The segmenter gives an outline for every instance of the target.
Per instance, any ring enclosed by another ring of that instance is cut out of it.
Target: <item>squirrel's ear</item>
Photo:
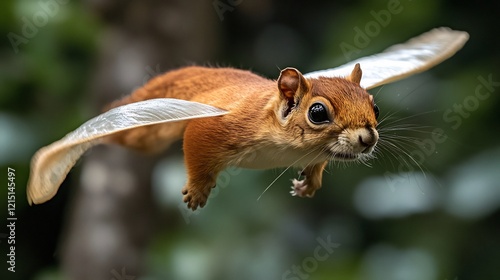
[[[282,70],[279,78],[278,79],[278,87],[282,98],[286,100],[290,109],[295,106],[297,102],[301,99],[304,94],[310,90],[310,85],[308,81],[304,77],[297,69],[288,67]]]
[[[351,73],[346,79],[354,83],[359,84],[360,84],[361,79],[362,75],[362,71],[359,63],[356,63],[354,67],[354,68]]]

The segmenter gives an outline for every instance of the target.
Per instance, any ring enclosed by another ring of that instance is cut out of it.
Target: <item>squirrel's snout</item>
[[[352,141],[353,147],[353,149],[355,153],[371,153],[377,142],[379,137],[378,133],[376,129],[369,127],[365,127],[367,128],[360,128],[355,130],[353,134],[356,136],[356,141]]]

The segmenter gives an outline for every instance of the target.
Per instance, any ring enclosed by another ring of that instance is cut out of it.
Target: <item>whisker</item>
[[[417,136],[431,136],[433,137],[440,133],[435,131],[436,127],[432,126],[422,125],[420,117],[438,113],[442,110],[431,110],[410,115],[398,117],[399,113],[403,111],[405,107],[400,105],[417,91],[426,82],[423,82],[409,92],[397,102],[396,110],[388,110],[379,121],[377,127],[379,138],[378,142],[373,152],[381,164],[388,164],[398,171],[402,175],[407,172],[408,180],[410,180],[411,173],[418,169],[422,174],[424,178],[432,177],[440,186],[440,184],[432,173],[428,171],[424,164],[429,154],[422,150],[423,137]],[[421,181],[417,180],[416,182],[421,192],[423,192]],[[423,156],[420,152],[424,152]],[[408,172],[403,171],[408,169]]]
[[[320,148],[317,148],[313,149],[309,152],[305,154],[299,158],[285,169],[271,182],[259,196],[257,199],[258,202],[260,199],[275,182],[280,178],[292,167],[298,162],[307,156],[314,152],[318,150]]]
[[[408,168],[408,170],[412,170],[411,162],[416,165],[423,175],[424,178],[427,179],[428,175],[424,169],[423,163],[420,162],[415,159],[410,152],[393,142],[397,140],[400,144],[404,144],[404,146],[407,146],[407,149],[414,147],[418,149],[416,144],[417,138],[413,138],[409,137],[410,140],[406,139],[401,139],[396,138],[390,139],[381,139],[380,144],[381,150],[387,150],[391,156],[395,158],[399,162]],[[422,193],[424,193],[423,189],[418,180],[416,180],[417,185]],[[437,184],[441,185],[432,173],[430,175]],[[407,180],[411,180],[410,175],[412,174],[409,172],[407,173],[408,177]],[[396,152],[401,153],[407,157],[404,157]]]
[[[379,93],[380,93],[385,86],[386,85],[382,85],[374,95],[374,98],[377,98]]]
[[[407,98],[416,92],[418,88],[420,88],[426,82],[422,82],[414,88],[406,93],[398,102],[396,105],[397,106],[401,105],[402,102]],[[379,124],[384,122],[385,120],[386,119],[391,117],[400,112],[403,109],[399,109],[399,110],[392,112],[388,111],[388,112],[385,116],[384,115],[379,123]],[[379,94],[383,87],[381,87],[377,93],[377,95]]]
[[[393,116],[400,112],[400,110],[389,114],[383,117],[381,121],[378,124],[378,126],[389,120],[393,121],[391,122],[384,124],[389,126],[389,125],[415,118],[434,113],[440,112],[440,110],[431,110],[423,112],[400,118],[396,118]]]

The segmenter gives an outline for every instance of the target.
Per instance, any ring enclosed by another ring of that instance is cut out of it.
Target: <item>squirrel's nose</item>
[[[374,147],[377,142],[379,137],[378,132],[374,129],[370,127],[365,127],[367,128],[361,128],[356,131],[358,137],[357,138],[357,142],[355,146],[355,150],[357,150],[357,152],[367,153],[371,153],[372,152]]]

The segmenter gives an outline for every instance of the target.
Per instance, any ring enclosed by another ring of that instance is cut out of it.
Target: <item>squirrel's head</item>
[[[291,145],[299,149],[317,149],[320,155],[318,160],[354,160],[363,158],[371,154],[378,140],[378,133],[376,129],[379,111],[373,100],[373,96],[360,86],[362,72],[358,63],[352,72],[348,77],[329,78],[323,77],[307,79],[295,68],[287,68],[282,70],[277,83],[279,91],[279,105],[275,113],[281,126],[294,138],[289,140]]]

